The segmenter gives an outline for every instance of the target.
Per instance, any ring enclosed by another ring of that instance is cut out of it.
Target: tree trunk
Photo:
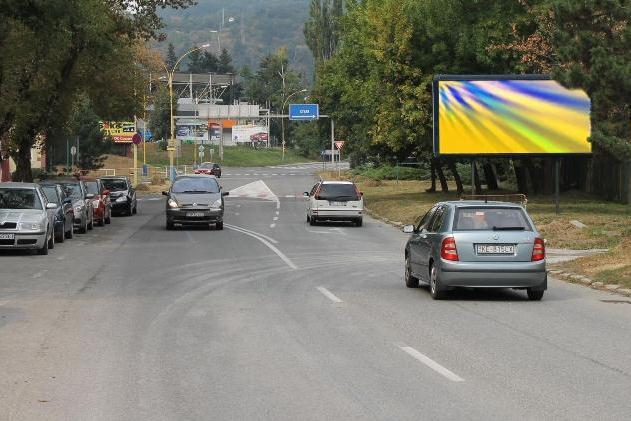
[[[481,182],[478,171],[476,162],[474,160],[472,163],[472,177],[474,182],[475,190],[475,194],[477,195],[481,195],[482,193],[482,187]]]
[[[490,162],[489,164],[488,162],[484,164],[483,165],[484,176],[487,184],[487,189],[491,191],[493,191],[498,190],[499,186],[497,180],[493,167]]]
[[[464,193],[464,189],[461,178],[458,172],[457,168],[455,164],[452,160],[449,160],[447,164],[447,165],[449,169],[452,173],[457,187],[457,191],[460,196]]]
[[[430,160],[431,181],[431,187],[427,189],[426,188],[426,192],[431,193],[435,193],[436,191],[436,167],[435,158],[431,157]]]
[[[542,189],[542,185],[541,181],[542,177],[539,173],[538,168],[534,164],[533,159],[526,159],[526,166],[530,179],[533,189],[533,194],[537,194],[541,193]]]
[[[555,160],[559,158],[548,158],[544,160],[543,173],[543,193],[546,195],[553,195],[555,190]]]
[[[513,160],[513,165],[515,173],[517,184],[518,192],[524,194],[529,194],[527,179],[527,175],[525,167],[521,163],[517,164]]]
[[[29,147],[23,147],[11,153],[11,157],[12,157],[16,165],[16,169],[13,175],[13,181],[22,182],[33,182],[33,177],[31,169],[31,151]]]
[[[444,174],[441,163],[437,159],[436,164],[436,169],[437,173],[441,186],[441,190],[443,193],[447,193],[449,191],[447,181]]]

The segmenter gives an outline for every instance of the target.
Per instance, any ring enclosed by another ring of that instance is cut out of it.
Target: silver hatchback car
[[[420,281],[428,284],[433,299],[442,299],[447,291],[458,287],[526,289],[529,300],[541,300],[547,287],[547,279],[544,241],[522,205],[501,202],[469,201],[439,202],[414,225],[404,226],[404,232],[411,234],[405,248],[405,281],[408,288],[418,287]]]

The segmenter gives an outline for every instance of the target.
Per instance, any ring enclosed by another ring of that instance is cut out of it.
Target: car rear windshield
[[[43,209],[39,197],[34,189],[14,189],[0,188],[0,209],[35,209],[39,210]]]
[[[172,190],[173,193],[219,193],[219,185],[213,178],[199,177],[191,177],[187,178],[182,178],[178,179],[173,183]]]
[[[95,195],[99,194],[98,187],[98,185],[96,181],[88,181],[86,182],[85,183],[87,188],[87,192],[91,194],[95,194]]]
[[[319,191],[318,196],[318,200],[343,200],[347,201],[349,200],[354,201],[359,200],[357,190],[353,184],[322,184]]]
[[[74,199],[83,199],[81,188],[79,184],[77,183],[64,183],[62,185],[66,191],[69,196]]]
[[[41,186],[44,193],[48,201],[59,205],[59,199],[57,193],[56,187],[53,185],[44,185],[42,186]]]
[[[113,192],[119,191],[123,191],[127,190],[127,184],[125,179],[101,179],[102,182],[105,188]]]
[[[513,207],[467,207],[457,209],[454,220],[453,231],[476,230],[513,230],[532,231],[532,228],[522,209]]]

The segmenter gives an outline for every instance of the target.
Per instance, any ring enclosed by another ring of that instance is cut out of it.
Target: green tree
[[[168,45],[167,55],[166,56],[165,63],[168,69],[173,69],[177,61],[177,57],[175,51],[174,45],[170,42]]]
[[[218,59],[217,70],[215,70],[219,73],[235,73],[234,65],[233,67],[232,62],[232,58],[228,50],[224,48],[221,53]]]
[[[84,95],[80,95],[77,100],[73,108],[72,113],[65,129],[69,138],[73,139],[78,138],[80,143],[80,147],[79,164],[80,168],[92,170],[103,167],[104,154],[112,152],[114,144],[112,139],[106,138],[100,129],[99,118],[92,107],[90,99]]]
[[[148,125],[153,134],[155,139],[170,139],[170,118],[171,114],[170,101],[170,96],[168,87],[164,86],[160,86],[154,98],[154,109],[149,118]],[[174,97],[173,106],[173,111],[174,115],[177,114],[177,102]]]

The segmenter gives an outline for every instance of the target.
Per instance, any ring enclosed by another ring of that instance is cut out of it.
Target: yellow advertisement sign
[[[137,131],[134,121],[129,122],[129,121],[118,122],[114,121],[99,121],[100,130],[113,139],[114,143],[132,143],[132,138]]]

